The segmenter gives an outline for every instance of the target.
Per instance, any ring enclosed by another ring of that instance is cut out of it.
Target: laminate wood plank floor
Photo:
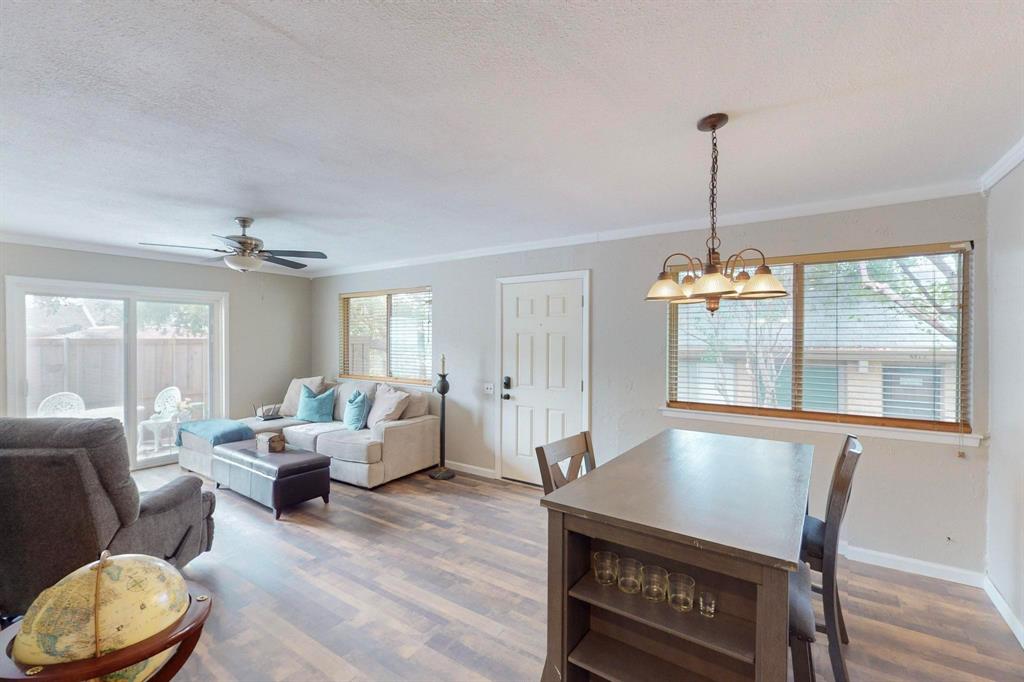
[[[434,481],[418,473],[369,491],[332,481],[331,504],[315,499],[285,511],[277,522],[269,510],[228,490],[217,491],[214,548],[185,567],[186,577],[207,587],[216,599],[201,641],[177,678],[184,681],[233,680],[248,682],[296,680],[470,680],[538,681],[544,658],[546,622],[546,513],[539,505],[539,488],[460,475],[450,481]],[[847,659],[853,681],[1024,681],[1024,653],[982,590],[845,560],[841,572],[842,597],[850,636]],[[141,489],[152,489],[184,472],[176,465],[136,472]],[[812,651],[819,680],[832,680],[823,635]]]

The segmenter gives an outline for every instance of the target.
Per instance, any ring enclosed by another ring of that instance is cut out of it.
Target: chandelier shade
[[[655,282],[650,288],[645,299],[648,301],[669,301],[683,297],[688,295],[675,279],[674,275],[668,272],[663,271]]]
[[[707,254],[704,262],[681,252],[673,253],[666,257],[657,280],[650,288],[645,301],[667,301],[674,304],[704,303],[707,310],[712,314],[719,310],[721,298],[743,301],[781,297],[789,295],[777,278],[772,274],[764,254],[760,249],[749,247],[731,255],[723,262],[719,250],[721,240],[717,234],[717,185],[718,163],[717,130],[728,122],[728,116],[722,112],[701,118],[697,126],[700,131],[710,131],[712,142],[711,179],[709,189],[710,237],[706,240]],[[689,271],[680,284],[669,270],[669,261],[676,256],[687,259]],[[747,262],[743,256],[752,252],[758,254],[761,262],[752,276],[746,272]]]

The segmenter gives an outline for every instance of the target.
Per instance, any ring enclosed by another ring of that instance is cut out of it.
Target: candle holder
[[[438,380],[435,384],[434,389],[441,396],[440,417],[440,463],[439,468],[429,473],[429,477],[435,480],[448,480],[455,477],[455,473],[446,467],[445,449],[446,433],[446,395],[450,389],[450,385],[447,379],[447,373],[443,372],[438,374]]]

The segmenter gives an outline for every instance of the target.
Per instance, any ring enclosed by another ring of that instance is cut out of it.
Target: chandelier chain
[[[709,251],[717,250],[721,243],[720,239],[717,235],[717,185],[718,163],[718,153],[716,129],[712,128],[711,132],[712,144],[712,155],[709,192],[709,201],[711,234],[706,243],[708,247]]]

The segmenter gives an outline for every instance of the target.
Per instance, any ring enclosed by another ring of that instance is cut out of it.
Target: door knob
[[[509,400],[511,399],[511,395],[508,393],[504,393],[501,395],[501,399],[504,400]]]

